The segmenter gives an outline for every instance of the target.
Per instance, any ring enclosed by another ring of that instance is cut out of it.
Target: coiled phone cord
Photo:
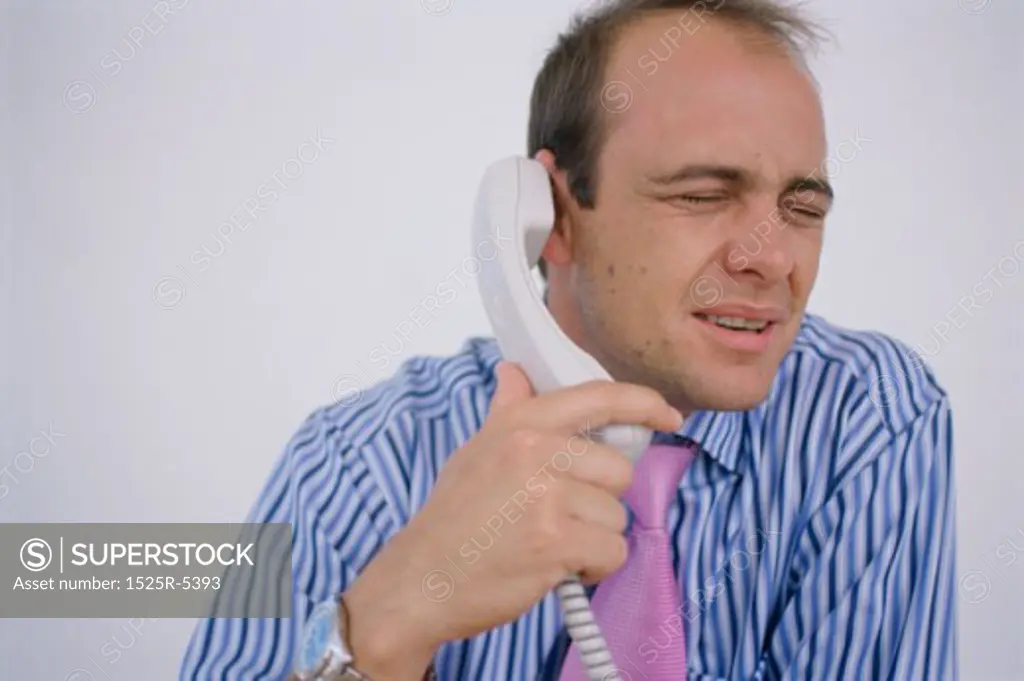
[[[560,582],[555,590],[560,602],[566,627],[571,638],[580,654],[583,666],[587,671],[590,681],[623,681],[613,660],[607,644],[596,622],[589,600],[579,577],[573,574]]]

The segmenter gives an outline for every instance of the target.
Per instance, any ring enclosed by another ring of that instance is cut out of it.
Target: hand
[[[366,641],[368,664],[398,655],[427,662],[442,642],[466,638],[518,618],[569,574],[580,574],[585,583],[594,583],[619,568],[627,558],[626,511],[619,500],[632,480],[632,462],[619,451],[588,439],[589,432],[612,423],[642,425],[654,430],[671,431],[680,428],[683,417],[655,391],[647,387],[611,381],[595,381],[536,396],[520,367],[504,361],[498,368],[498,384],[489,415],[480,431],[447,461],[426,504],[364,570],[347,594],[354,638]],[[425,666],[415,661],[402,673],[388,677],[384,669],[365,670],[372,678],[419,678]],[[358,663],[360,642],[352,640]]]

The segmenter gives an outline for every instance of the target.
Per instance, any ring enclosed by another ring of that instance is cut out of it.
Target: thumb
[[[491,401],[491,411],[500,410],[534,396],[532,385],[523,370],[515,363],[502,360],[496,367],[495,371],[497,378],[497,387]]]

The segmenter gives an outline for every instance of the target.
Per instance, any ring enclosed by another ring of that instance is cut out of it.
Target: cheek
[[[645,226],[639,221],[630,218],[627,213],[609,211],[601,220],[590,221],[580,231],[578,243],[579,262],[592,284],[599,284],[604,295],[623,295],[633,290],[639,280],[646,278],[650,270],[649,239]]]
[[[723,234],[713,224],[682,220],[676,215],[658,211],[629,209],[607,201],[602,218],[589,220],[580,233],[579,254],[591,284],[600,284],[601,296],[615,299],[615,304],[629,306],[621,312],[628,315],[650,314],[652,310],[678,305],[679,296],[706,266],[711,255],[721,249]]]
[[[801,299],[806,299],[814,285],[819,269],[822,242],[820,230],[814,230],[800,236],[794,245],[794,253],[793,284]]]

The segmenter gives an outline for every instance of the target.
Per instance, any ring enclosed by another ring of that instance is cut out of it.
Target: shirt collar
[[[670,434],[660,434],[656,437],[662,438],[666,435],[670,438],[676,437],[691,441],[699,446],[702,452],[733,473],[739,473],[740,443],[743,430],[743,411],[698,411],[691,414],[680,429]]]

